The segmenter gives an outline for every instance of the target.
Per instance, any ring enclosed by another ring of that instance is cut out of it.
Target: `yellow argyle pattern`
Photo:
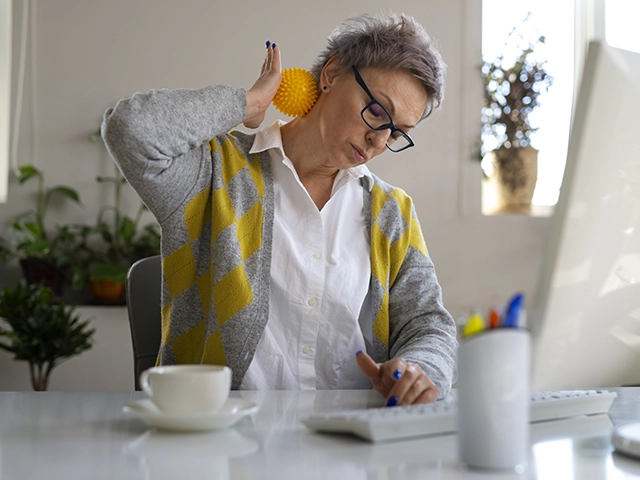
[[[210,140],[209,147],[215,172],[210,185],[192,195],[181,212],[182,218],[172,225],[171,239],[180,238],[170,252],[163,252],[163,298],[161,347],[158,362],[184,364],[216,364],[236,367],[242,376],[246,358],[251,358],[253,352],[246,351],[247,345],[236,336],[254,325],[256,311],[268,312],[268,289],[262,289],[255,268],[256,264],[264,265],[261,260],[249,262],[257,252],[271,247],[271,239],[262,239],[266,207],[271,208],[265,194],[265,178],[258,154],[252,155],[237,144],[232,132],[223,140]],[[380,342],[380,348],[389,348],[389,292],[411,247],[425,258],[428,254],[411,199],[401,190],[374,181],[371,191],[371,261],[372,283],[375,293],[373,333]]]
[[[264,217],[262,201],[265,191],[265,187],[258,155],[248,158],[233,141],[233,136],[229,136],[220,144],[214,139],[208,143],[212,156],[217,153],[222,157],[222,186],[212,191],[213,187],[201,191],[192,198],[184,209],[184,225],[189,241],[163,258],[163,273],[169,298],[165,300],[162,312],[162,330],[161,349],[170,344],[177,364],[227,364],[221,331],[221,327],[254,300],[253,290],[246,274],[244,264],[262,245],[262,225]],[[224,231],[226,243],[231,230],[235,250],[240,252],[238,264],[223,273],[215,270],[219,266],[212,260],[205,272],[198,272],[195,242],[199,242],[199,249],[204,240],[211,249]],[[248,172],[258,194],[256,202],[244,212],[240,214],[227,188],[234,178],[242,171]],[[175,301],[182,295],[191,295],[201,302],[202,319],[190,319],[192,328],[178,334],[172,331],[172,325],[178,325],[185,312],[174,312]],[[212,317],[218,321],[213,327],[206,322]],[[215,308],[215,315],[210,315],[210,308]],[[201,237],[210,232],[210,239]]]
[[[403,190],[394,188],[389,192],[385,192],[379,185],[375,184],[372,188],[371,266],[372,276],[380,285],[382,292],[381,304],[377,306],[373,327],[373,333],[388,349],[389,345],[389,290],[395,281],[401,265],[410,247],[414,248],[427,258],[428,252],[417,218],[413,214],[412,200]],[[398,230],[398,223],[391,220],[399,213],[404,221],[405,228]],[[394,230],[389,230],[390,225],[394,226]]]

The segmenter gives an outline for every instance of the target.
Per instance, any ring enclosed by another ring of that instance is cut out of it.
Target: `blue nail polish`
[[[276,44],[274,42],[272,45],[272,49],[275,49],[276,48]]]
[[[392,407],[397,405],[398,401],[397,397],[393,396],[391,397],[390,397],[386,405],[388,407]]]
[[[402,374],[401,370],[397,369],[398,370],[394,371],[393,376],[396,380],[400,380],[401,376],[402,378]]]
[[[271,43],[268,39],[266,42],[266,48],[270,48],[269,47]]]
[[[359,350],[356,352],[356,356],[361,355],[359,354],[365,353],[361,350]]]

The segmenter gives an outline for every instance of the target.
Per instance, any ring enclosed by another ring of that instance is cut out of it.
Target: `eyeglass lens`
[[[387,128],[392,124],[392,120],[384,108],[376,102],[372,102],[362,113],[363,119],[368,126],[373,129]],[[401,130],[393,130],[387,142],[387,146],[394,151],[400,150],[408,147],[411,143]]]

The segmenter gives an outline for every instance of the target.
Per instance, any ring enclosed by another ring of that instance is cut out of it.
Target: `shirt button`
[[[307,346],[306,345],[303,349],[303,353],[307,354],[311,352],[311,347]]]
[[[321,254],[317,253],[313,253],[313,255],[312,255],[314,259],[319,260],[321,258]]]
[[[319,301],[315,298],[313,298],[308,301],[308,304],[313,307],[317,306],[318,302]]]

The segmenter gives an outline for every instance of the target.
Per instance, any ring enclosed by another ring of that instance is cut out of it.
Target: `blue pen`
[[[519,327],[519,320],[523,305],[524,299],[524,294],[519,293],[514,295],[510,301],[505,315],[504,320],[503,326],[508,327]]]

